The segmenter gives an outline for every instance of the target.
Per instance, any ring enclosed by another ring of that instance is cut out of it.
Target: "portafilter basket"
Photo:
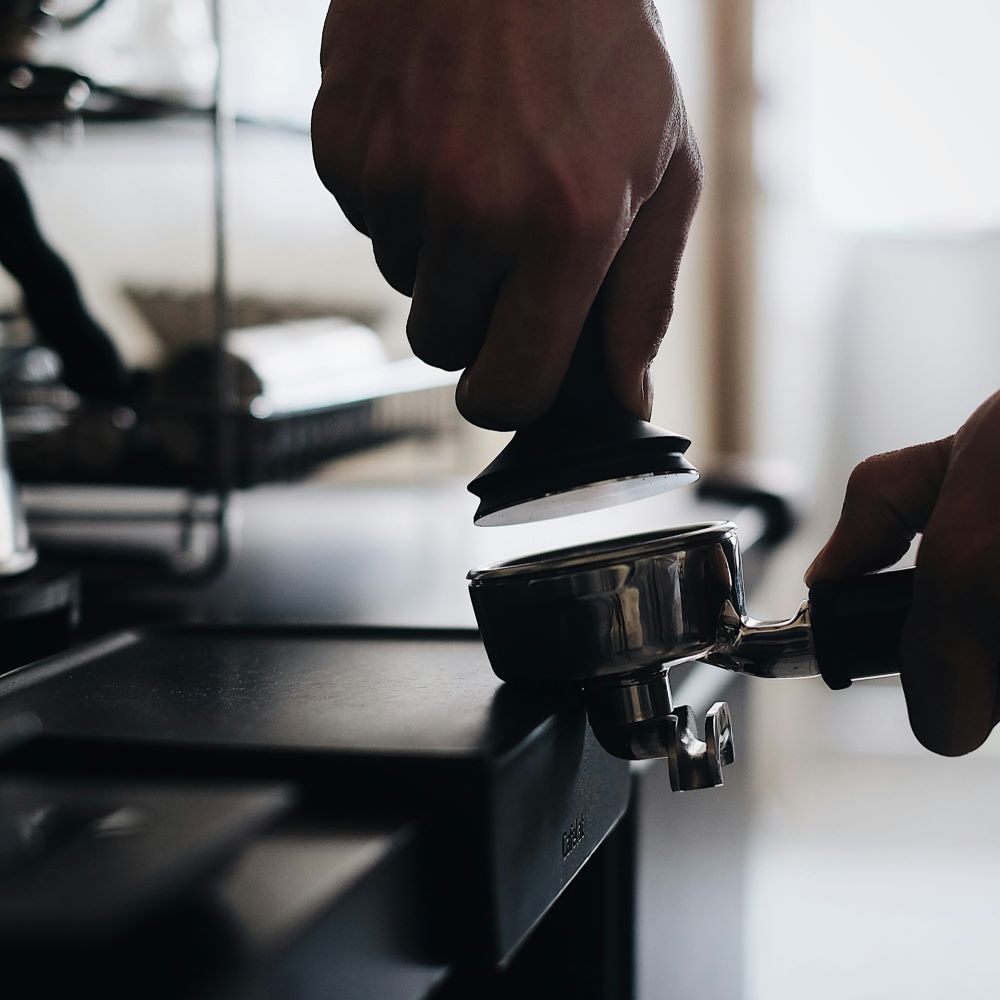
[[[536,688],[571,686],[585,689],[588,716],[595,735],[609,753],[627,759],[667,758],[675,791],[722,785],[722,768],[734,760],[733,730],[728,706],[720,701],[707,712],[704,740],[700,740],[691,707],[672,705],[668,676],[671,666],[696,659],[729,670],[765,679],[821,676],[832,689],[846,688],[854,680],[898,673],[899,636],[912,600],[912,570],[900,570],[849,581],[815,585],[793,618],[783,621],[757,621],[747,612],[736,526],[728,522],[715,522],[626,537],[515,559],[469,572],[470,595],[489,660],[498,677],[514,685]]]

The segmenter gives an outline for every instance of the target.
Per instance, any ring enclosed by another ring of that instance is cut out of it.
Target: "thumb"
[[[806,572],[805,583],[810,586],[819,581],[864,575],[893,564],[906,553],[915,535],[923,531],[934,508],[951,456],[953,437],[874,456],[860,463],[850,476],[840,519],[830,539]]]

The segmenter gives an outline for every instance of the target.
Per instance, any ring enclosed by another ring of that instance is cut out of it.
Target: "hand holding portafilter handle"
[[[910,546],[916,533],[922,535],[917,553],[912,612],[907,616],[900,640],[900,663],[903,688],[913,732],[928,749],[950,756],[971,752],[987,738],[1000,716],[1000,494],[1000,392],[981,405],[951,437],[871,457],[860,464],[850,476],[840,520],[833,535],[806,574],[807,583],[852,578],[896,562]]]
[[[897,636],[910,596],[911,570],[816,586],[797,614],[786,621],[758,622],[747,611],[736,527],[728,522],[716,522],[588,544],[504,562],[469,573],[470,595],[490,662],[501,680],[532,687],[615,685],[656,673],[676,663],[700,659],[732,671],[765,678],[791,678],[824,675],[832,687],[843,687],[853,679],[897,672]]]
[[[852,681],[899,673],[899,655],[902,630],[912,604],[914,570],[903,569],[842,581],[828,581],[815,584],[809,591],[810,622],[815,659],[823,679],[831,689],[837,690],[849,687]]]
[[[898,670],[898,637],[910,598],[913,571],[901,571],[848,582],[816,585],[796,615],[784,622],[760,622],[747,614],[736,526],[720,522],[610,540],[509,561],[469,573],[470,595],[490,663],[500,679],[526,688],[584,688],[593,732],[608,752],[626,759],[669,758],[674,788],[707,787],[721,783],[721,768],[732,759],[732,726],[723,702],[709,711],[704,742],[699,739],[692,709],[672,703],[668,675],[672,665],[697,659],[732,671],[763,678],[798,678],[822,675],[832,688],[846,687],[853,679],[891,674]]]

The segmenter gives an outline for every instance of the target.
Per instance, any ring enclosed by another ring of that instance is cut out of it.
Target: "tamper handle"
[[[555,419],[567,421],[584,420],[590,422],[605,422],[609,416],[630,417],[615,396],[609,382],[604,338],[602,301],[599,295],[588,313],[562,385],[552,406],[542,420]]]
[[[912,604],[914,569],[905,569],[869,575],[855,580],[822,582],[813,586],[809,593],[810,614],[814,649],[820,672],[829,687],[836,690],[848,687],[853,680],[899,674],[899,649],[902,630]]]

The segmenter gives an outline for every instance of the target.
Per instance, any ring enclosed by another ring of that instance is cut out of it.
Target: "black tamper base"
[[[481,501],[473,522],[481,526],[501,526],[538,521],[596,510],[653,496],[697,481],[698,471],[683,457],[691,443],[688,438],[663,430],[626,411],[610,387],[602,323],[602,304],[599,298],[591,307],[560,390],[549,411],[534,424],[521,429],[499,455],[468,487]]]
[[[624,414],[610,421],[605,414],[598,424],[587,421],[546,421],[518,433],[497,458],[468,487],[481,501],[473,521],[479,526],[500,526],[533,522],[596,510],[649,497],[695,482],[700,474],[683,456],[691,440]]]

